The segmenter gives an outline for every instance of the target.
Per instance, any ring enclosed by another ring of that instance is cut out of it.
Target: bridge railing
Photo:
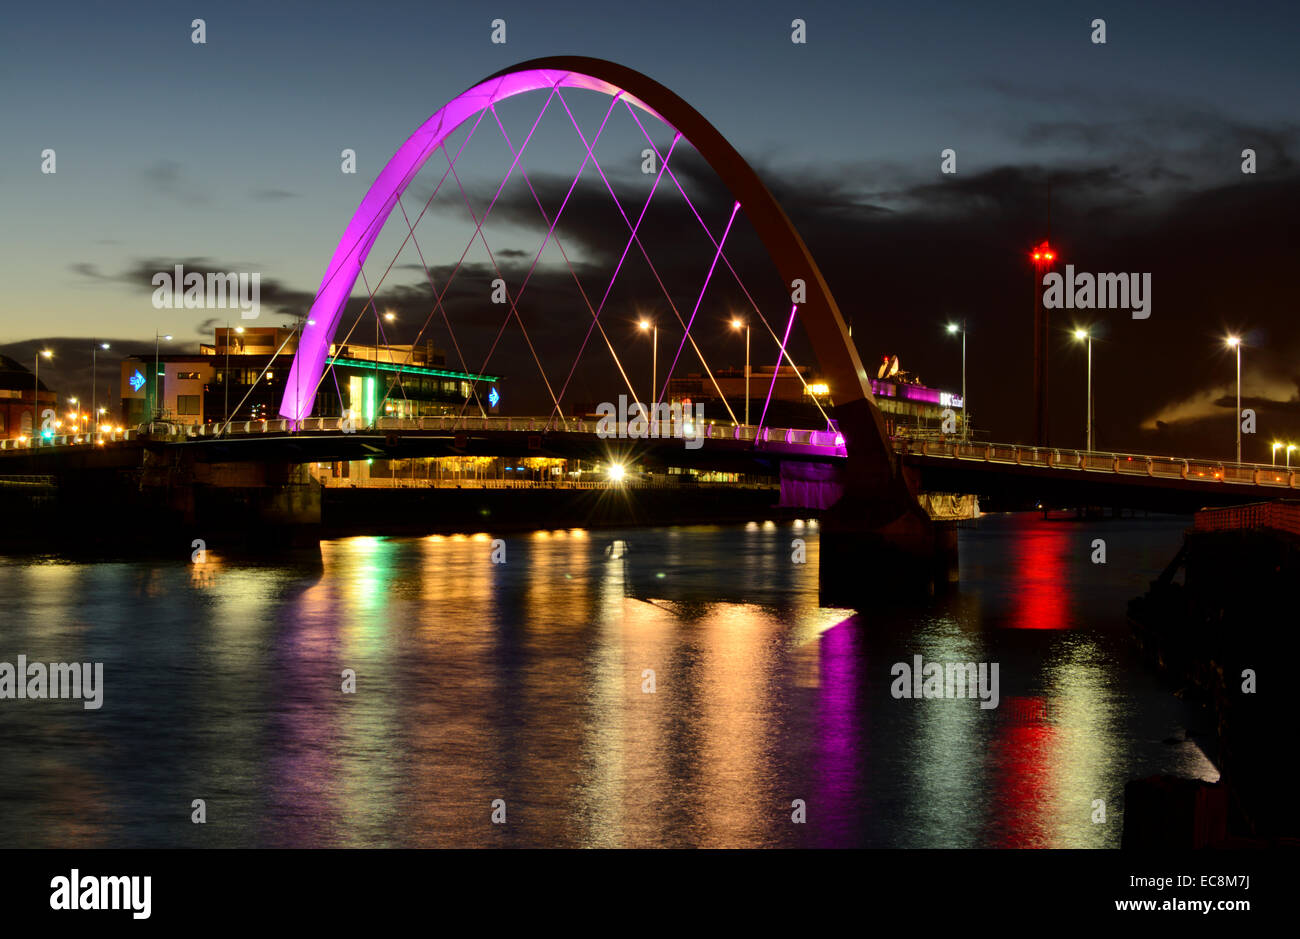
[[[407,418],[385,417],[377,419],[373,426],[360,426],[343,418],[305,418],[296,429],[291,421],[282,418],[189,424],[160,420],[110,434],[60,435],[35,441],[19,439],[0,440],[0,450],[55,446],[62,447],[145,438],[156,442],[196,441],[239,436],[257,436],[296,433],[375,433],[414,432],[452,433],[497,432],[600,434],[630,439],[629,422],[613,423],[606,420],[482,415]],[[779,444],[828,450],[838,457],[844,455],[844,438],[835,430],[765,427],[709,421],[698,425],[667,425],[651,421],[650,428],[658,439],[687,437],[752,443],[757,446]],[[638,437],[647,436],[645,422],[637,422]],[[975,447],[982,456],[984,447]]]
[[[956,438],[924,439],[896,437],[893,442],[896,453],[994,463],[1012,464],[1063,470],[1188,480],[1195,482],[1221,482],[1229,484],[1266,486],[1300,490],[1300,466],[1294,469],[1269,465],[1200,460],[1156,455],[1038,447],[997,443],[977,443]]]
[[[123,429],[114,431],[79,434],[62,434],[49,437],[31,437],[23,436],[12,438],[0,439],[0,451],[22,451],[55,447],[64,447],[71,448],[93,446],[102,446],[106,444],[134,440],[138,435],[137,429]]]
[[[1194,531],[1214,531],[1267,528],[1277,529],[1300,535],[1300,504],[1292,502],[1267,502],[1245,505],[1201,510],[1197,512],[1194,521]]]

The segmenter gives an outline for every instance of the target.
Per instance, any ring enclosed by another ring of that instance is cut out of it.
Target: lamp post
[[[170,334],[161,336],[156,329],[155,336],[155,364],[153,377],[154,397],[153,419],[157,419],[161,414],[161,409],[159,406],[159,390],[160,386],[158,380],[160,338],[170,341],[174,338]]]
[[[92,421],[97,413],[96,407],[97,401],[97,351],[100,349],[109,350],[110,344],[106,342],[101,343],[97,342],[92,342],[92,390],[91,407]]]
[[[652,385],[650,398],[648,404],[651,409],[651,416],[658,412],[654,407],[654,401],[657,385],[657,325],[646,319],[641,319],[638,325],[642,332],[648,331],[652,333]]]
[[[1093,448],[1093,440],[1092,421],[1093,411],[1091,387],[1091,365],[1092,361],[1091,350],[1092,337],[1087,329],[1075,329],[1074,334],[1074,339],[1086,342],[1087,352],[1086,410],[1087,414],[1086,423],[1086,450],[1090,452]]]
[[[1227,346],[1235,350],[1236,354],[1237,387],[1235,423],[1236,427],[1236,462],[1241,463],[1241,353],[1242,343],[1240,338],[1236,336],[1229,336],[1225,341]]]
[[[1286,467],[1289,471],[1290,461],[1290,455],[1291,451],[1296,449],[1298,445],[1292,444],[1288,444],[1286,448],[1287,460]]]
[[[962,339],[962,407],[963,411],[962,430],[962,439],[968,439],[968,419],[969,413],[967,399],[966,364],[966,327],[964,319],[961,324],[951,323],[946,326],[948,334],[961,333]]]
[[[376,309],[375,372],[375,390],[377,394],[380,386],[379,369],[379,315]],[[375,427],[380,417],[380,407],[387,397],[387,389],[375,406]],[[389,323],[395,322],[396,316],[390,309],[383,314],[383,319]]]
[[[745,425],[749,426],[750,382],[750,325],[747,321],[743,322],[737,318],[733,318],[731,322],[732,328],[738,330],[743,326],[745,331],[745,365],[744,369],[745,389]]]
[[[1280,442],[1273,442],[1271,445],[1271,464],[1274,468],[1276,465],[1276,451],[1284,445]]]
[[[294,355],[297,351],[301,344],[302,338],[302,333],[305,327],[316,325],[316,320],[309,318],[300,318],[296,326],[297,337],[295,341]],[[296,369],[296,387],[295,400],[299,402],[301,408],[301,371]],[[301,420],[294,423],[294,430],[301,430]],[[306,416],[310,416],[310,408]]]
[[[229,321],[227,322],[225,338],[226,352],[224,378],[223,384],[224,388],[224,415],[225,425],[229,424],[231,417],[229,410],[229,388],[231,380],[230,369],[230,350],[231,342]],[[242,335],[245,327],[239,326],[235,328],[235,334]],[[244,350],[241,342],[241,356]]]
[[[49,359],[53,356],[52,350],[45,349],[38,352],[34,357],[35,362],[34,375],[34,393],[33,424],[32,441],[40,439],[42,430],[39,426],[40,417],[39,396],[39,362],[42,357]]]

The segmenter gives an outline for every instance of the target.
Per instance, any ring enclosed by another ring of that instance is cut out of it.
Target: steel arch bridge
[[[280,407],[280,415],[295,422],[310,416],[311,403],[326,366],[330,343],[339,325],[347,301],[376,238],[416,174],[455,130],[505,99],[530,92],[577,88],[602,93],[638,109],[662,122],[691,144],[721,179],[745,213],[785,282],[803,282],[805,299],[792,310],[786,330],[787,340],[797,311],[820,364],[835,390],[836,415],[858,426],[846,435],[851,450],[885,453],[888,448],[883,422],[875,405],[867,375],[851,341],[835,299],[802,238],[755,171],[708,120],[674,92],[637,71],[615,63],[594,58],[566,56],[532,60],[506,68],[460,94],[426,120],[385,165],[357,208],[334,252],[307,319]]]
[[[837,515],[843,525],[844,550],[822,551],[824,569],[830,552],[841,558],[843,579],[851,582],[860,575],[851,562],[866,531],[873,552],[894,555],[893,545],[903,544],[908,554],[928,557],[934,550],[933,526],[916,499],[916,486],[895,456],[867,376],[828,284],[795,227],[752,167],[708,120],[670,89],[631,68],[597,58],[565,56],[531,60],[506,68],[461,93],[427,119],[397,150],[368,190],[338,243],[304,324],[279,411],[295,427],[309,415],[343,311],[372,246],[396,207],[414,238],[415,230],[400,198],[432,155],[444,148],[452,175],[456,164],[445,142],[460,127],[474,120],[470,135],[490,112],[513,156],[513,163],[481,218],[470,209],[478,234],[531,139],[532,129],[516,150],[494,109],[499,102],[531,92],[549,92],[533,130],[554,98],[559,98],[586,151],[578,178],[592,161],[631,233],[622,258],[635,243],[654,269],[637,231],[665,170],[689,205],[690,199],[668,165],[678,141],[686,139],[731,193],[734,202],[726,230],[717,239],[691,204],[691,209],[715,249],[711,268],[688,321],[668,297],[684,333],[677,355],[689,340],[712,380],[712,374],[690,331],[719,260],[732,273],[780,350],[776,363],[793,362],[786,349],[797,317],[833,392],[833,416],[848,455],[831,484]],[[606,123],[588,142],[561,93],[562,88],[592,91],[611,97],[605,121],[621,101],[658,158],[659,174],[635,224],[624,210],[592,150]],[[741,208],[791,293],[791,307],[772,327],[722,250],[736,215]],[[599,306],[594,307],[578,283],[592,318],[586,337],[598,328],[620,368],[617,355],[599,318],[622,264],[621,260]],[[656,118],[676,133],[665,155],[646,131],[638,112]],[[569,197],[550,219],[535,191],[531,193],[549,229],[533,266],[555,230]],[[542,375],[562,421],[561,402],[568,380],[557,398],[543,368]],[[662,401],[672,375],[672,367],[654,399]],[[822,531],[825,542],[837,537],[832,524]],[[422,252],[421,261],[433,286]]]

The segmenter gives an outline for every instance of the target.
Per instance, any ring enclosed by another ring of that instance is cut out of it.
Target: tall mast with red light
[[[1048,416],[1048,347],[1049,325],[1048,310],[1042,303],[1043,275],[1054,266],[1056,254],[1046,239],[1032,249],[1031,256],[1034,272],[1034,354],[1033,358],[1034,444],[1041,447],[1049,445]]]

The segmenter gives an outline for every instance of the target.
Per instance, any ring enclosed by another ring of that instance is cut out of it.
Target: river
[[[0,700],[0,831],[7,847],[314,846],[654,846],[1119,847],[1125,781],[1159,772],[1213,780],[1219,775],[1195,741],[1213,729],[1139,661],[1125,625],[1125,606],[1172,557],[1187,519],[1045,520],[1032,515],[994,515],[960,531],[961,584],[935,599],[859,612],[818,608],[816,523],[533,532],[494,545],[488,535],[345,539],[321,543],[321,563],[229,563],[213,548],[200,563],[0,558],[0,662],[103,662],[103,706],[91,711],[75,700]],[[924,661],[998,664],[998,708],[967,698],[897,698],[894,665]],[[1093,563],[1095,538],[1106,541],[1106,563]],[[795,538],[806,543],[805,563],[795,563]],[[347,669],[355,671],[355,692],[343,692]],[[202,799],[206,823],[191,821]]]

